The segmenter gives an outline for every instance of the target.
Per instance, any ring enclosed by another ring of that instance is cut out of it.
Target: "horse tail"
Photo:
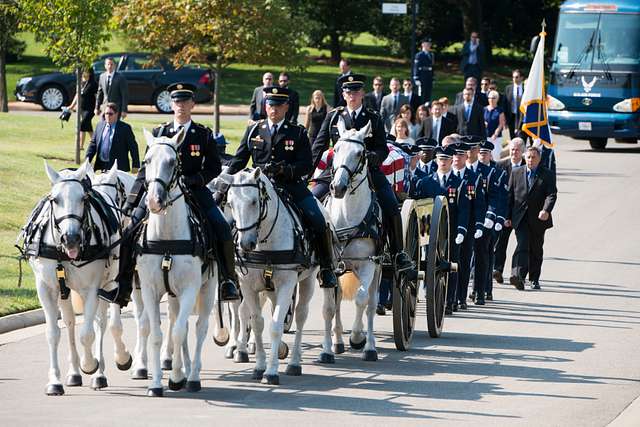
[[[350,271],[343,274],[339,277],[339,281],[342,292],[343,299],[348,300],[352,300],[354,299],[358,289],[360,286],[360,282],[357,276],[352,272]]]

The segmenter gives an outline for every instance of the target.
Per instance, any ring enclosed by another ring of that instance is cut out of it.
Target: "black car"
[[[113,57],[117,65],[117,71],[127,77],[129,92],[129,105],[154,105],[158,111],[165,113],[171,112],[170,99],[166,86],[176,82],[187,82],[197,86],[196,103],[205,103],[211,101],[213,94],[213,73],[209,69],[187,66],[176,69],[168,60],[161,60],[154,63],[150,61],[150,55],[143,53],[114,53],[101,56],[93,65],[97,79],[104,70],[104,58]],[[17,83],[15,93],[17,99],[24,102],[31,102],[40,104],[46,110],[58,110],[62,107],[69,104],[75,94],[75,74],[55,72],[28,77],[24,77]]]

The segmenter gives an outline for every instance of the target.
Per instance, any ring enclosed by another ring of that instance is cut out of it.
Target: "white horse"
[[[235,357],[235,362],[248,362],[247,340],[249,320],[255,337],[256,351],[256,362],[252,377],[268,384],[279,384],[278,366],[280,357],[287,347],[281,345],[285,318],[297,283],[299,283],[299,296],[295,310],[296,332],[293,350],[285,374],[290,375],[301,375],[301,343],[304,324],[308,315],[309,304],[316,284],[317,266],[299,271],[299,266],[295,264],[274,264],[269,271],[264,265],[248,263],[245,271],[239,267],[241,289],[244,298],[239,308],[240,330]],[[228,191],[227,202],[236,225],[240,247],[244,252],[257,251],[285,251],[294,249],[294,229],[297,220],[288,212],[269,179],[259,169],[247,169],[234,175],[221,174],[220,178],[231,186]],[[263,340],[264,322],[259,292],[265,292],[271,301],[272,309],[271,338],[271,350],[267,364]],[[267,280],[271,281],[274,291],[266,290]]]
[[[373,194],[368,182],[368,172],[364,140],[371,130],[371,123],[359,130],[345,130],[344,122],[340,119],[337,124],[341,137],[334,146],[333,167],[333,178],[330,185],[331,192],[325,206],[338,235],[344,234],[348,237],[351,231],[355,231],[368,214],[373,202]],[[381,265],[375,260],[376,252],[376,241],[370,238],[348,238],[337,245],[339,266],[354,273],[358,280],[347,280],[358,288],[355,294],[356,313],[350,337],[350,346],[355,349],[363,349],[363,361],[377,361],[377,355],[373,325],[378,296],[378,291],[381,275]],[[345,289],[345,284],[349,275],[343,275],[340,280],[341,285],[336,296],[333,289],[325,289],[323,309],[325,324],[325,333],[319,363],[335,363],[334,353],[344,353],[343,328],[340,313],[340,306],[343,294],[349,297],[354,291]],[[363,331],[363,312],[367,312],[367,332]],[[334,316],[335,320],[333,349],[331,331]]]
[[[84,181],[92,166],[86,160],[77,171],[64,170],[58,173],[45,162],[45,169],[52,186],[47,203],[35,219],[36,223],[48,222],[39,237],[44,247],[62,251],[72,261],[60,261],[44,257],[52,255],[40,252],[38,256],[29,255],[29,262],[34,272],[38,296],[45,314],[50,363],[49,378],[46,390],[46,395],[61,395],[65,392],[61,381],[57,350],[60,337],[60,330],[57,319],[59,306],[68,332],[70,362],[66,386],[82,386],[81,371],[92,376],[91,388],[98,390],[108,386],[104,373],[103,340],[106,324],[107,303],[98,303],[97,290],[103,285],[108,259],[102,257],[82,266],[75,266],[81,262],[78,258],[82,253],[98,243],[93,233],[89,246],[85,246],[87,237],[87,222],[96,226],[104,245],[109,245],[118,235],[110,236],[95,209],[89,203]],[[84,351],[80,359],[76,348],[75,333],[75,317],[70,298],[61,299],[61,289],[75,290],[84,302],[84,322],[80,330],[80,340]],[[120,350],[115,359],[122,370],[130,361],[127,351]],[[101,311],[94,331],[97,311]],[[91,350],[95,341],[96,349]]]
[[[170,339],[173,345],[172,364],[169,382],[170,390],[179,390],[184,387],[189,391],[199,391],[201,387],[200,375],[202,346],[206,337],[210,315],[213,309],[217,286],[217,266],[214,265],[202,275],[201,270],[204,261],[199,257],[187,254],[176,254],[169,257],[151,253],[138,254],[137,265],[138,275],[140,279],[144,309],[149,321],[152,347],[150,364],[152,377],[148,391],[149,396],[163,396],[160,355],[162,336],[159,304],[162,297],[167,291],[163,277],[166,273],[167,285],[175,296],[173,303],[177,303],[178,309]],[[188,221],[189,211],[182,189],[178,184],[180,167],[178,152],[186,134],[182,130],[172,138],[162,137],[155,138],[152,134],[144,130],[148,148],[145,158],[146,167],[147,201],[149,216],[146,226],[146,240],[161,245],[163,241],[178,241],[189,242],[193,239]],[[189,317],[199,296],[198,317],[196,324],[196,343],[191,370],[187,364],[183,370],[182,346],[186,344]]]

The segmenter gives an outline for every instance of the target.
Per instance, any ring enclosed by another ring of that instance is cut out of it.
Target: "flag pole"
[[[546,92],[544,86],[544,63],[543,61],[541,68],[542,77],[541,75],[542,93],[542,103],[538,109],[538,132],[537,130],[538,137],[540,137],[541,131],[541,126],[540,124],[541,120],[542,108],[546,108]],[[540,41],[538,42],[544,42],[544,38],[546,34],[545,30],[546,24],[544,17],[541,24]],[[543,45],[543,54],[544,52],[544,44]],[[541,143],[543,141],[539,138]]]

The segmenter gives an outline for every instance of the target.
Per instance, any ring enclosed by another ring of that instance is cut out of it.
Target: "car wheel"
[[[66,97],[64,92],[59,86],[50,85],[45,87],[41,90],[40,95],[39,102],[45,110],[52,111],[59,110],[65,103]]]
[[[607,144],[607,138],[595,138],[589,140],[590,145],[593,150],[599,151],[604,150]]]
[[[165,89],[160,89],[156,94],[154,100],[154,104],[157,110],[162,113],[172,113],[171,104],[171,100],[169,91]]]

